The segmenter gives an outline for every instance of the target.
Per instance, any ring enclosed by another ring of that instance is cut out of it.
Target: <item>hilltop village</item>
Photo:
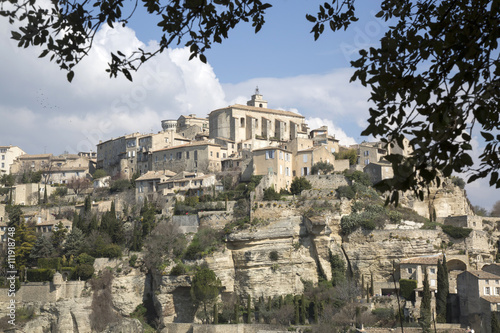
[[[403,146],[372,141],[343,147],[326,126],[310,130],[302,114],[269,108],[258,88],[246,105],[234,105],[214,110],[205,118],[193,114],[162,122],[160,132],[147,134],[133,133],[97,143],[96,151],[57,155],[49,154],[29,155],[17,146],[0,146],[0,236],[2,247],[0,330],[16,332],[250,332],[311,332],[364,331],[384,332],[403,326],[405,331],[496,332],[500,329],[500,266],[497,262],[500,218],[476,216],[463,188],[465,183],[458,177],[444,180],[440,186],[429,188],[422,201],[412,193],[401,193],[400,206],[385,205],[385,195],[372,188],[377,182],[392,177],[392,167],[383,157],[394,152],[406,156],[412,152],[406,141]]]

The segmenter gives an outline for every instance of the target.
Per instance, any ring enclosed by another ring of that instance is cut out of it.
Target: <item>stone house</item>
[[[392,178],[394,174],[392,166],[389,162],[383,160],[379,162],[371,162],[363,168],[363,172],[369,175],[371,181],[375,184],[385,179]]]
[[[179,193],[183,194],[190,190],[197,191],[197,195],[201,195],[205,193],[212,194],[212,192],[217,183],[215,175],[213,174],[206,175],[202,173],[186,172],[184,171],[158,184],[158,191],[163,195],[167,195],[175,193]]]
[[[427,272],[429,285],[431,290],[437,290],[437,269],[438,261],[443,259],[443,256],[440,254],[438,255],[409,258],[401,260],[399,265],[400,277],[402,279],[409,279],[417,281],[417,289],[423,287],[424,274]]]
[[[357,164],[363,166],[363,167],[373,162],[379,162],[383,157],[387,155],[387,151],[384,147],[384,144],[381,142],[363,142],[360,144],[352,145],[349,147],[357,150]]]
[[[174,176],[175,176],[175,173],[169,170],[163,171],[149,171],[139,177],[135,180],[136,196],[136,200],[142,202],[146,198],[149,200],[153,200],[159,190],[159,183],[164,182]]]
[[[329,152],[333,154],[339,151],[339,141],[333,136],[328,135],[328,126],[323,126],[318,129],[311,130],[309,136],[312,140],[314,146],[325,146]]]
[[[288,189],[293,179],[293,157],[290,151],[277,147],[268,147],[260,149],[256,149],[252,151],[253,155],[253,175],[273,175],[273,181],[274,189],[279,192],[280,189]]]
[[[477,332],[491,332],[491,314],[500,311],[500,276],[483,270],[470,270],[459,274],[457,278],[457,286],[459,299],[461,324],[465,326],[469,326]]]
[[[178,118],[177,123],[176,131],[183,137],[193,140],[198,134],[203,133],[208,135],[209,129],[209,123],[208,118],[204,118],[198,117],[194,114],[191,114],[187,116],[182,115]]]
[[[139,133],[133,133],[105,141],[104,142],[100,141],[97,145],[97,169],[104,169],[108,175],[122,177],[130,179],[137,170],[137,158],[138,140],[142,135]]]
[[[0,146],[0,176],[11,173],[10,169],[15,160],[20,156],[26,154],[22,149],[16,146],[10,146],[12,145],[8,146]]]
[[[66,227],[68,235],[71,232],[72,228],[72,222],[66,219],[59,219],[61,220],[56,220],[46,221],[39,223],[35,223],[36,232],[41,234],[45,236],[52,234],[52,232],[57,231],[59,223],[62,223],[65,229]]]
[[[294,157],[293,176],[306,176],[311,174],[312,168],[316,163],[321,162],[325,162],[333,165],[335,171],[335,158],[333,154],[328,150],[327,146],[317,146],[306,149],[297,151]]]
[[[223,150],[220,146],[209,141],[195,141],[188,144],[162,149],[152,152],[152,171],[166,170],[170,170],[176,173],[183,171],[194,172],[213,173],[221,171],[221,159],[224,152],[227,157],[227,151]]]
[[[55,188],[50,185],[45,186],[37,183],[30,183],[28,184],[19,184],[14,186],[12,194],[12,203],[16,205],[25,205],[30,206],[39,204],[39,198],[42,199],[44,198],[44,191],[47,190],[47,196],[49,196],[54,192]]]
[[[138,139],[137,158],[137,166],[136,170],[141,174],[143,174],[151,170],[152,170],[152,155],[153,151],[184,144],[189,143],[191,140],[183,137],[175,131],[171,130],[165,131],[154,134],[144,135]]]

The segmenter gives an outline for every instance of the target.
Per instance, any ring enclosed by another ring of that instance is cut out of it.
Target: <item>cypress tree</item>
[[[238,295],[236,298],[235,311],[234,316],[235,314],[235,319],[234,323],[237,324],[239,324],[240,310],[240,300]]]
[[[306,321],[306,303],[304,294],[302,294],[300,302],[300,323],[304,325],[305,325]]]
[[[370,301],[370,299],[369,286],[367,282],[366,287],[366,298],[368,304]]]
[[[248,295],[247,302],[247,324],[251,324],[252,320],[251,319],[252,314],[251,301],[251,297],[252,296]]]
[[[430,332],[431,318],[431,297],[427,271],[425,271],[423,285],[423,294],[421,303],[420,308],[420,324],[424,332]]]
[[[294,296],[294,300],[295,318],[295,325],[299,325],[300,321],[299,303],[298,296],[296,295]]]
[[[217,303],[215,303],[213,309],[214,307],[213,311],[214,323],[216,326],[218,323],[218,307]]]
[[[362,293],[361,295],[362,299],[365,295],[365,284],[364,273],[361,278],[361,293]]]
[[[314,296],[314,300],[313,313],[314,323],[317,324],[318,324],[319,320],[318,321],[319,315],[318,311],[319,312],[317,296],[315,294]]]
[[[446,258],[444,257],[442,262],[438,260],[437,277],[437,283],[436,306],[436,318],[438,322],[446,322],[447,316],[447,299],[449,292],[449,284],[447,271],[446,264]]]
[[[494,333],[500,333],[500,324],[497,315],[497,313],[493,311],[491,313],[491,332]]]
[[[370,292],[369,290],[370,296],[372,296],[374,295],[374,287],[373,274],[374,273],[370,272],[371,279],[370,284]]]

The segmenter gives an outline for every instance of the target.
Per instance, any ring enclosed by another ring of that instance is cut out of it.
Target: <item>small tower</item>
[[[263,96],[259,93],[259,89],[257,86],[256,88],[254,96],[253,94],[250,101],[247,101],[247,106],[250,106],[263,108],[267,108],[267,101],[263,100]]]

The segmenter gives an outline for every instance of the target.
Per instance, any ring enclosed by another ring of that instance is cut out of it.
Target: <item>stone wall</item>
[[[198,215],[174,215],[172,218],[174,225],[177,225],[182,233],[196,233],[198,230],[199,224],[200,226]]]
[[[36,302],[54,302],[60,299],[69,299],[82,297],[80,296],[85,287],[85,281],[65,281],[60,285],[55,285],[51,282],[32,282],[22,283],[20,288],[15,295],[15,299],[17,303]],[[0,292],[0,303],[8,302],[13,298],[8,297],[7,292]]]
[[[305,177],[311,184],[313,189],[331,189],[335,190],[339,187],[349,185],[348,180],[341,174],[332,174],[328,175],[309,175]]]
[[[176,323],[169,323],[171,324],[166,324],[166,328],[162,329],[161,333],[284,333],[288,331],[283,328],[275,326],[270,325],[256,324],[236,324],[214,325],[186,324]]]

